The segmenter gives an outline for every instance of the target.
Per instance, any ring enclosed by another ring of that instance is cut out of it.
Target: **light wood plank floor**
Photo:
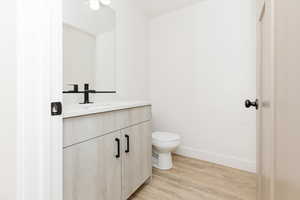
[[[169,171],[164,171],[153,169],[153,178],[150,184],[147,184],[141,187],[130,199],[133,200],[256,200],[256,175],[254,174],[202,161],[175,155],[174,158],[174,168]]]

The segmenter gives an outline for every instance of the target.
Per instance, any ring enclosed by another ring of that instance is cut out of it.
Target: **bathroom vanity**
[[[151,105],[145,102],[136,102],[132,103],[120,103],[96,105],[79,105],[67,108],[64,113],[64,148],[63,152],[64,156],[64,200],[126,200],[143,184],[151,179],[152,173],[152,167],[151,160],[152,155],[151,132]]]
[[[64,97],[64,119],[63,123],[64,131],[63,137],[64,183],[64,200],[126,200],[144,183],[152,177],[152,170],[151,105],[146,102],[131,102],[92,104],[90,102],[98,102],[97,98],[105,93],[116,93],[115,80],[115,51],[116,43],[115,39],[116,27],[116,13],[111,7],[102,5],[100,10],[94,10],[82,1],[63,0],[63,54],[64,76],[63,81]]]

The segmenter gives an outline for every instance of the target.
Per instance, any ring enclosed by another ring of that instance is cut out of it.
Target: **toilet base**
[[[172,158],[172,154],[170,152],[168,153],[158,153],[154,152],[155,156],[153,156],[153,167],[157,168],[161,170],[168,170],[172,168],[173,166]]]

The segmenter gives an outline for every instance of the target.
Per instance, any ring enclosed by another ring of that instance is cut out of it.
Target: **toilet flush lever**
[[[62,114],[62,103],[60,102],[52,102],[51,105],[51,115],[54,116],[58,116]]]

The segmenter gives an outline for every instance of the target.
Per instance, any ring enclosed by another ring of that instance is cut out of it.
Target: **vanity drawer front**
[[[77,117],[64,119],[64,147],[83,142],[90,139],[101,136],[105,134],[131,126],[137,124],[147,121],[151,120],[151,106],[143,106],[145,107],[140,107],[121,110],[108,112]]]
[[[71,118],[67,119],[64,119],[64,147],[68,146],[88,140],[114,131],[114,130],[118,130],[116,126],[115,125],[115,113],[113,112],[106,112],[108,113],[104,113],[84,116]]]
[[[151,106],[146,106],[142,107],[139,107],[128,109],[121,110],[116,112],[116,126],[120,129],[121,129],[134,125],[147,121],[151,120],[152,116],[151,110]]]

